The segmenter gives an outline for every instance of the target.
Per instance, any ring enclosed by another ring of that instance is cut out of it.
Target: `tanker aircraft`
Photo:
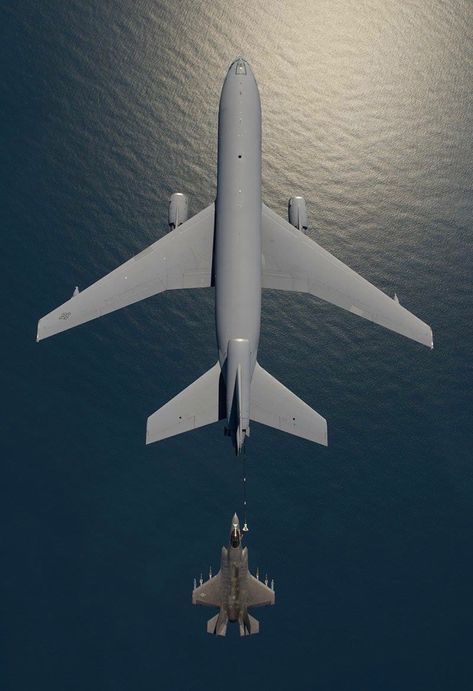
[[[220,97],[218,131],[217,190],[215,202],[189,219],[187,196],[174,192],[169,203],[169,233],[83,291],[75,289],[72,298],[39,320],[37,335],[38,341],[166,290],[214,287],[218,360],[208,371],[148,418],[146,440],[147,444],[221,420],[226,419],[225,433],[231,437],[236,453],[240,453],[250,432],[251,420],[327,446],[327,421],[262,368],[257,359],[260,330],[262,288],[308,293],[432,348],[432,329],[401,305],[396,295],[391,299],[307,236],[307,214],[304,198],[296,196],[289,200],[287,222],[262,203],[261,184],[261,110],[258,86],[248,62],[239,57],[229,68]]]

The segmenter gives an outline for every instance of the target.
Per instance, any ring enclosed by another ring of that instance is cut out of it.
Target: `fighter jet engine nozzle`
[[[168,215],[168,222],[170,230],[173,230],[183,223],[188,219],[188,199],[186,195],[180,192],[172,194],[169,200]]]
[[[304,198],[300,196],[291,197],[288,202],[288,219],[290,224],[303,232],[307,231],[308,225],[308,219],[306,205]]]

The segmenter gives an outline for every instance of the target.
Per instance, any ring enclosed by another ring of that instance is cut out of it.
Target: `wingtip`
[[[325,424],[325,429],[324,438],[323,442],[322,442],[325,447],[328,447],[328,427],[327,422],[328,421],[324,420]]]
[[[423,331],[419,332],[414,336],[409,336],[414,340],[415,340],[422,345],[426,346],[432,350],[434,347],[433,335],[432,330],[428,325],[424,323],[423,326]]]
[[[429,326],[424,338],[423,338],[421,342],[424,345],[428,347],[432,350],[434,347],[433,333],[431,328]]]
[[[146,430],[145,445],[150,445],[156,442],[161,440],[161,437],[155,431],[153,435],[153,432],[151,427],[150,418],[153,416],[150,416],[147,421]]]

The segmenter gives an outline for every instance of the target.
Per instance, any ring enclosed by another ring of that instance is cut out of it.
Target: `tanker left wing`
[[[263,204],[262,211],[262,246],[263,262],[262,287],[280,290],[309,293],[359,316],[432,348],[433,344],[432,330],[429,326],[399,304],[397,297],[391,298],[366,280],[285,220],[279,216]]]
[[[194,216],[95,283],[81,292],[76,288],[72,298],[42,318],[38,324],[37,341],[41,340],[164,291],[174,289],[210,287],[212,283],[213,244],[214,234],[214,203]]]

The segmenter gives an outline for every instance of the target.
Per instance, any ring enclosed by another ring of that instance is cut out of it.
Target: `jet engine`
[[[288,219],[290,224],[302,231],[306,231],[308,227],[308,220],[305,199],[299,196],[289,198],[288,207]]]
[[[168,223],[171,231],[173,230],[186,221],[188,217],[188,199],[185,194],[178,192],[172,194],[169,200],[168,215]]]

